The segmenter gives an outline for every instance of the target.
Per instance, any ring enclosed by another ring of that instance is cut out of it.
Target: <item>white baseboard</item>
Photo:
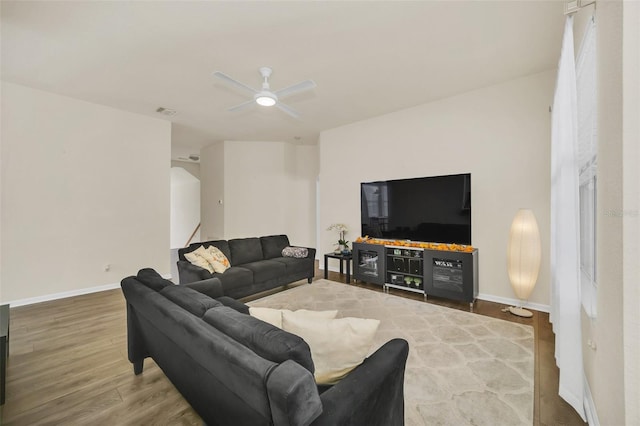
[[[6,302],[12,307],[24,306],[44,302],[93,293],[120,288],[120,282],[114,283],[97,286],[78,289],[68,291],[29,298],[14,300],[15,301]],[[163,274],[162,277],[166,279],[171,279],[171,274]]]
[[[478,295],[478,299],[502,304],[512,306],[519,306],[520,302],[518,299],[508,298],[481,293]],[[542,304],[530,302],[525,302],[522,306],[526,308],[532,309],[538,311],[548,313],[550,312],[550,306]]]

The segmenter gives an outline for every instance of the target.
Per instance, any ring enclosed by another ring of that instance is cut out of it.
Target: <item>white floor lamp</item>
[[[516,214],[511,225],[507,254],[507,266],[510,282],[514,292],[520,301],[520,307],[509,307],[509,311],[515,315],[525,317],[532,317],[532,313],[521,306],[527,300],[533,290],[536,283],[539,271],[541,258],[541,247],[539,229],[535,216],[530,209],[520,209]]]

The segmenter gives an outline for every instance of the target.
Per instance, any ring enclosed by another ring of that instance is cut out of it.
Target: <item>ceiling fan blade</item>
[[[312,89],[316,87],[316,83],[312,80],[306,80],[288,87],[278,90],[274,92],[278,98],[283,98],[290,95],[304,91]]]
[[[298,119],[300,118],[300,114],[294,110],[290,107],[280,102],[278,102],[274,105],[292,117]]]
[[[212,75],[230,84],[235,86],[248,92],[252,95],[254,95],[259,92],[258,91],[245,84],[238,81],[219,71],[215,71]]]
[[[230,108],[227,110],[232,112],[241,111],[249,108],[250,106],[255,105],[255,101],[254,100],[250,100]]]

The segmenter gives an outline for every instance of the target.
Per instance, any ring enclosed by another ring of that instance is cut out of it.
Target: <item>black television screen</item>
[[[406,240],[442,243],[451,243],[471,245],[471,174],[466,174],[451,175],[361,183],[361,235],[376,238]]]

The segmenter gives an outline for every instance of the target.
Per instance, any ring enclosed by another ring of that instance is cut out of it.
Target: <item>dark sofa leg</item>
[[[140,360],[133,363],[134,369],[134,374],[137,375],[141,374],[143,370],[143,365],[144,359]]]
[[[307,280],[310,285],[312,282],[312,278],[308,278]]]

